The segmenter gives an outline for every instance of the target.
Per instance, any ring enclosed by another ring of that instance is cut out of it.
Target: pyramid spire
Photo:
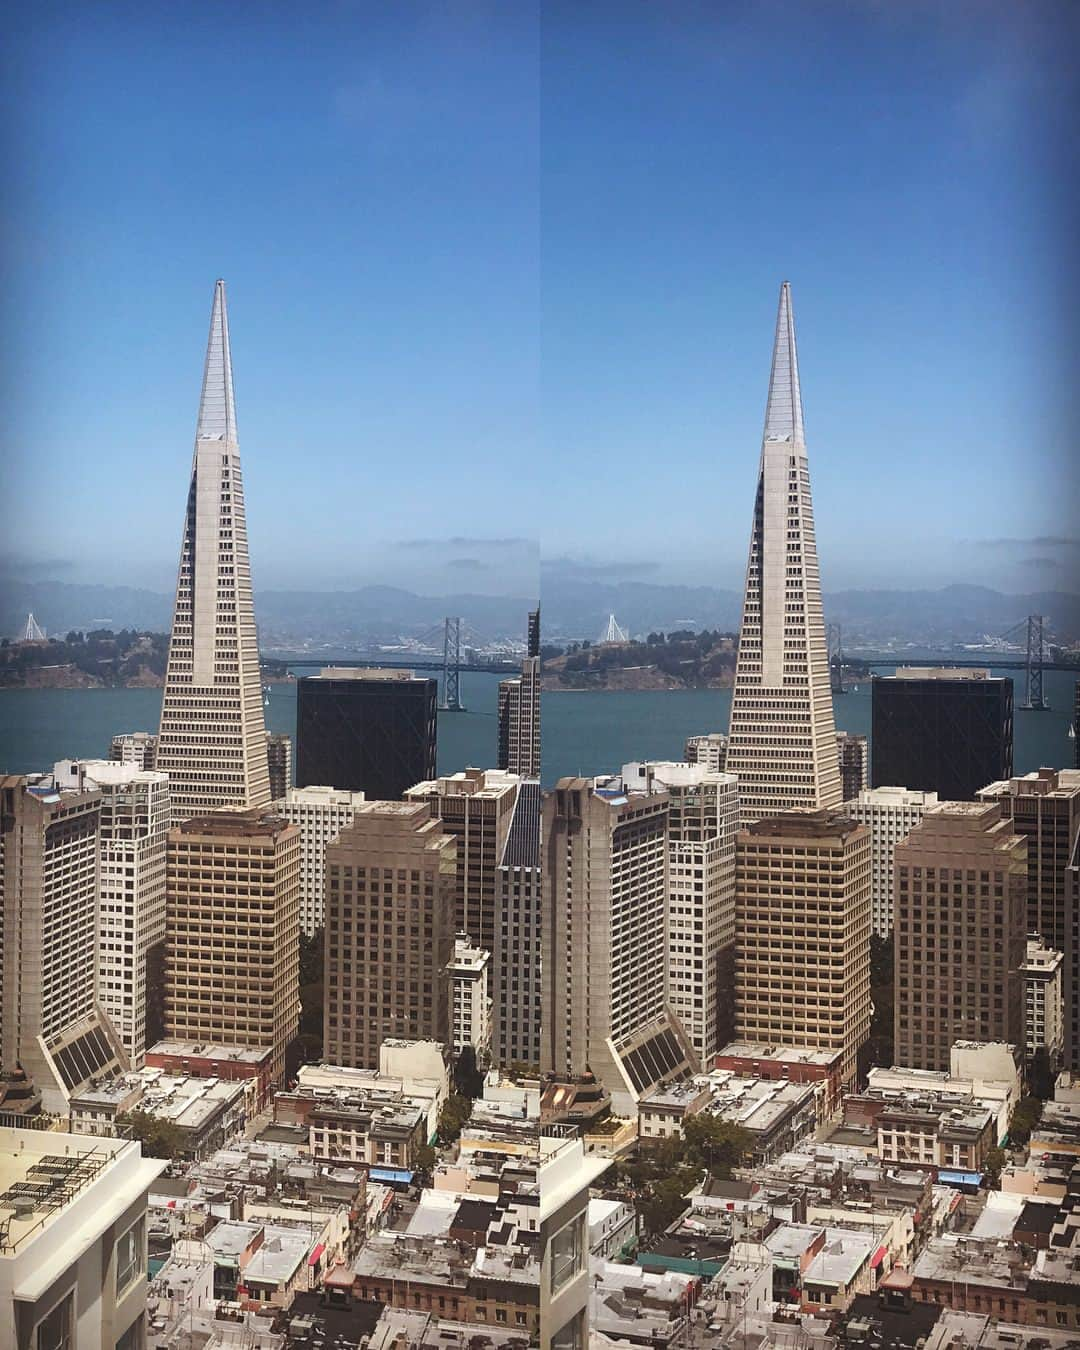
[[[765,420],[764,437],[765,441],[788,441],[801,446],[805,446],[805,436],[794,322],[789,282],[783,281],[781,288],[774,341],[772,363]]]
[[[198,439],[219,440],[235,444],[238,440],[234,397],[227,308],[224,280],[218,279],[215,284],[210,328],[207,346],[196,436]]]
[[[809,474],[805,442],[790,286],[782,283],[748,563],[731,717],[726,769],[738,775],[741,819],[746,824],[782,810],[836,808],[842,800]]]
[[[174,820],[223,807],[264,806],[270,799],[263,701],[254,612],[244,498],[236,424],[224,282],[219,280],[215,288],[179,567],[174,615],[155,765],[169,774]]]

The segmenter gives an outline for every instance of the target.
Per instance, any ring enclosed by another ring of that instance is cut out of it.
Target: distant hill
[[[984,633],[999,635],[1034,612],[1045,615],[1057,640],[1074,641],[1080,638],[1080,596],[1061,592],[1009,595],[981,586],[951,585],[938,590],[847,590],[825,595],[826,621],[842,625],[845,641],[886,641],[893,638],[911,642],[978,641]],[[637,582],[586,582],[554,578],[543,582],[542,595],[545,636],[551,640],[564,637],[597,639],[613,612],[621,625],[635,635],[690,626],[736,631],[740,623],[742,596],[738,591],[709,587],[668,586]]]
[[[423,632],[437,626],[446,615],[462,615],[471,628],[485,638],[524,636],[526,614],[536,597],[505,598],[456,593],[432,597],[388,586],[369,586],[343,592],[261,590],[255,595],[261,643],[267,649],[306,640],[345,645]],[[900,641],[930,643],[980,640],[983,634],[1001,634],[1031,613],[1044,613],[1057,641],[1080,640],[1080,596],[1062,592],[1009,595],[981,586],[952,585],[936,590],[844,590],[825,596],[826,620],[842,625],[845,643]],[[715,587],[666,586],[639,582],[610,583],[553,578],[543,581],[543,630],[546,640],[598,638],[611,612],[634,636],[686,627],[734,632],[740,623],[741,592]],[[51,634],[105,627],[164,632],[171,621],[172,596],[134,587],[113,587],[0,579],[0,636],[19,636],[30,610]]]

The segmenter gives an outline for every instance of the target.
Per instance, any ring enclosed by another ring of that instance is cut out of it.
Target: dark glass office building
[[[991,677],[983,670],[911,668],[873,680],[871,753],[873,786],[899,786],[921,791],[936,791],[941,800],[972,800],[980,788],[1013,775],[1013,687],[1011,678]]]
[[[436,776],[437,679],[417,677],[411,671],[331,668],[299,681],[297,703],[296,786],[327,785],[341,790],[362,791],[368,800],[400,800],[407,788]]]

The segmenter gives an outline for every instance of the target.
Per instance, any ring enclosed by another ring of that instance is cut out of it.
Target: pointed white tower
[[[725,769],[737,774],[742,824],[785,810],[840,806],[842,798],[806,447],[794,325],[789,282],[781,287],[742,618]]]
[[[216,281],[180,563],[155,767],[168,773],[175,821],[224,806],[261,806],[270,802],[263,706],[238,443],[224,281]]]

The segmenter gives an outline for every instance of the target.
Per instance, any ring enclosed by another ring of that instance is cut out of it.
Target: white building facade
[[[285,818],[299,827],[301,836],[300,926],[303,934],[310,937],[323,927],[325,914],[324,903],[325,848],[353,821],[357,809],[364,801],[364,793],[338,790],[328,786],[311,786],[302,788],[289,787],[278,806]]]
[[[100,862],[97,986],[97,1000],[118,1034],[132,1068],[142,1067],[146,1046],[147,984],[148,953],[166,938],[167,837],[172,817],[168,776],[163,772],[140,770],[130,764],[93,760],[57,764],[56,779],[66,776],[66,785],[96,787],[101,791]]]
[[[456,938],[453,958],[449,968],[451,991],[451,1048],[455,1056],[459,1056],[466,1045],[473,1045],[478,1062],[485,1063],[490,1059],[492,1039],[491,999],[488,992],[488,968],[492,957],[489,952],[472,944],[467,935],[458,934]]]
[[[647,762],[623,766],[623,782],[647,792],[666,790],[669,796],[666,996],[703,1065],[727,1042],[732,1026],[721,1024],[722,999],[731,1007],[734,997],[733,985],[721,986],[734,976],[736,839],[740,819],[735,775],[713,771],[699,764]]]
[[[937,792],[914,791],[902,787],[885,786],[861,791],[847,806],[853,818],[871,830],[871,925],[873,935],[886,938],[892,933],[894,916],[894,853],[896,844],[902,842],[922,818],[926,808],[937,803]]]

